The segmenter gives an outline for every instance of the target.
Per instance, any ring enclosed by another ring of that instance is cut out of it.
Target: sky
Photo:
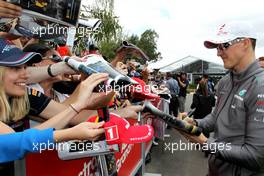
[[[125,33],[139,35],[147,29],[153,29],[160,35],[157,41],[158,47],[158,51],[160,51],[164,60],[164,64],[173,60],[177,60],[189,55],[210,59],[222,64],[221,59],[216,56],[216,50],[209,50],[203,47],[203,40],[210,38],[211,34],[221,25],[229,21],[238,20],[242,20],[249,21],[254,27],[260,38],[257,43],[258,48],[257,48],[256,53],[257,57],[264,56],[264,42],[262,38],[264,37],[264,9],[263,11],[264,1],[260,0],[216,0],[137,0],[115,0],[115,12],[119,19]]]
[[[256,52],[257,57],[264,56],[264,40],[262,39],[264,36],[264,22],[263,18],[264,14],[263,5],[264,7],[264,1],[260,0],[195,0],[115,0],[115,15],[119,17],[120,23],[123,28],[125,33],[129,35],[134,34],[141,35],[146,29],[153,29],[158,33],[159,37],[157,40],[158,50],[162,54],[163,60],[160,64],[168,64],[168,63],[190,55],[197,57],[209,59],[222,65],[221,59],[216,56],[216,50],[209,50],[203,47],[203,41],[209,38],[212,34],[220,25],[230,21],[237,20],[249,21],[254,27],[259,37]]]

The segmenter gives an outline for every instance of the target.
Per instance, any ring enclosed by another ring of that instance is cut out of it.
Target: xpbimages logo
[[[231,143],[212,143],[208,144],[206,143],[202,145],[198,143],[196,143],[184,142],[180,140],[181,141],[176,142],[172,142],[164,143],[165,145],[164,151],[170,152],[170,153],[174,154],[174,152],[179,151],[195,151],[199,150],[206,151],[210,151],[210,153],[216,153],[217,151],[226,150],[231,150]]]
[[[88,27],[81,27],[81,26],[77,28],[73,27],[68,27],[56,25],[55,26],[53,25],[47,24],[49,25],[45,26],[32,27],[32,32],[35,36],[36,35],[41,38],[44,37],[48,35],[75,35],[75,33],[78,33],[79,37],[83,38],[84,37],[89,37],[89,34],[93,34],[101,32],[98,29],[95,31]]]
[[[45,143],[32,143],[33,151],[35,151],[41,153],[46,150],[68,150],[73,152],[74,151],[82,152],[91,150],[96,151],[98,151],[100,148],[100,144],[98,143],[94,143],[89,141],[79,142],[71,142],[70,145],[64,145],[67,143],[56,143],[56,144],[51,141],[49,141]]]
[[[149,85],[135,85],[137,86],[131,85],[120,85],[115,83],[112,85],[99,85],[99,92],[104,92],[108,93],[113,91],[116,92],[125,93],[129,93],[134,92],[143,93],[147,95],[151,94],[151,90],[154,89],[158,89],[160,88],[156,85],[153,85],[152,87]]]

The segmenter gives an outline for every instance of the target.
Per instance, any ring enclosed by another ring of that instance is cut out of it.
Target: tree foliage
[[[138,47],[140,47],[146,54],[150,59],[151,60],[157,60],[160,55],[160,52],[157,51],[157,42],[156,42],[159,36],[156,32],[157,31],[149,29],[142,33],[140,39],[138,43]]]
[[[101,26],[99,31],[94,34],[94,38],[101,52],[104,56],[110,60],[114,57],[115,53],[115,49],[117,49],[122,41],[122,40],[126,40],[136,45],[143,50],[150,59],[151,60],[156,60],[161,55],[157,50],[157,45],[156,41],[159,36],[154,30],[149,29],[142,33],[140,37],[134,34],[130,35],[132,36],[124,37],[122,30],[122,28],[119,22],[119,18],[114,14],[114,0],[96,0],[95,3],[90,12],[90,15],[88,16],[83,15],[83,12],[81,18],[87,19],[92,18],[96,18],[101,20]]]
[[[96,4],[91,11],[91,16],[94,18],[100,19],[101,21],[101,26],[99,32],[94,35],[94,39],[96,40],[97,44],[100,49],[100,51],[106,58],[110,60],[114,57],[115,53],[115,49],[119,46],[119,44],[122,40],[122,28],[120,24],[119,23],[119,18],[115,16],[114,11],[114,0],[96,0]]]
[[[157,60],[160,55],[161,55],[160,52],[157,51],[157,45],[156,40],[157,40],[159,36],[158,35],[155,31],[155,30],[148,29],[142,33],[140,37],[139,37],[136,35],[131,35],[128,39],[128,41],[136,45],[148,56],[150,60]],[[138,61],[140,61],[139,59]]]

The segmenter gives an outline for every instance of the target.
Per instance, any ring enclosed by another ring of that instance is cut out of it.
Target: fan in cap
[[[26,70],[24,66],[27,63],[32,59],[41,59],[41,55],[33,52],[23,52],[18,48],[10,41],[0,37],[0,65],[1,85],[0,92],[1,90],[0,101],[1,110],[0,113],[0,120],[6,123],[15,122],[21,119],[28,114],[29,107],[28,104],[28,100],[26,92],[26,83],[28,78]],[[15,67],[15,69],[12,68]]]

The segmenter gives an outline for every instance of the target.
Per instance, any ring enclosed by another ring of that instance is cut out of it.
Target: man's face
[[[181,77],[182,80],[186,80],[186,75],[184,74],[182,74]]]
[[[208,78],[204,78],[204,77],[200,80],[203,82],[208,82]]]
[[[225,47],[225,44],[220,44],[217,48],[217,56],[221,57],[224,63],[224,68],[234,70],[240,66],[241,60],[245,54],[245,51],[243,47],[242,48],[243,42],[243,40],[235,42],[234,42],[230,45],[227,47]]]
[[[127,75],[128,73],[127,65],[122,62],[119,62],[117,63],[115,68],[122,73],[122,74]]]

